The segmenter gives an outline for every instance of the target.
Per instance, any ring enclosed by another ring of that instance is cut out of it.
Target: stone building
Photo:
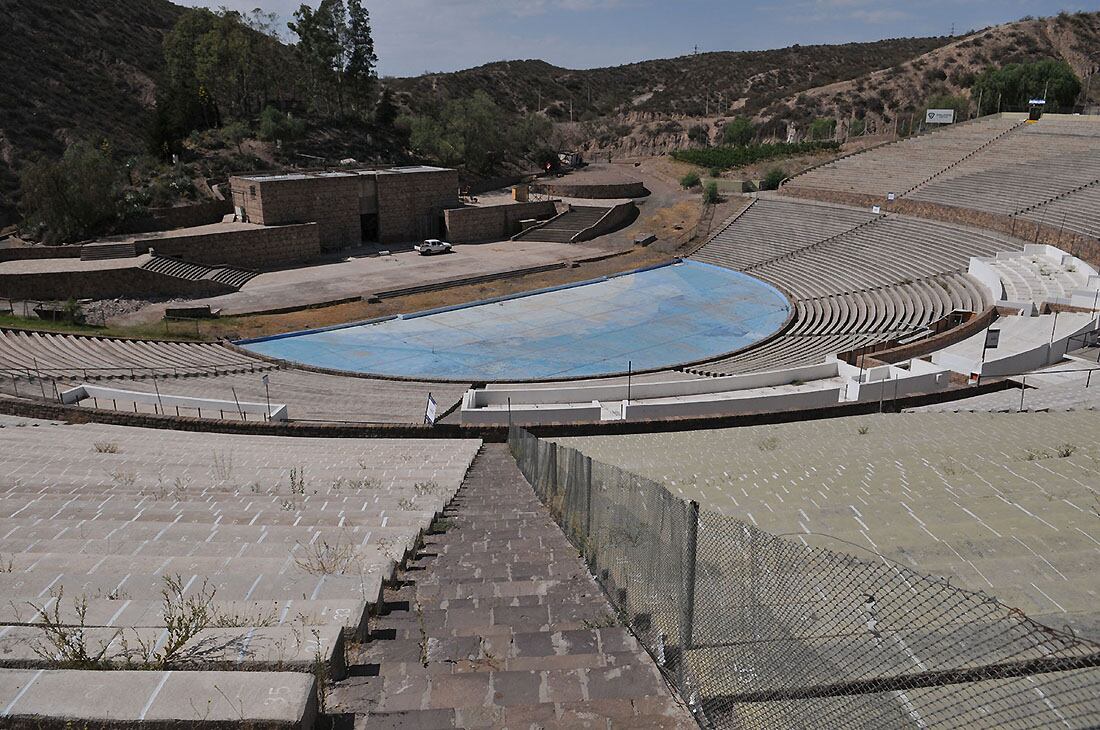
[[[329,250],[356,245],[364,241],[394,243],[441,236],[444,230],[444,211],[460,205],[458,198],[459,178],[456,170],[427,166],[412,166],[367,170],[351,170],[232,176],[230,183],[235,211],[239,220],[267,226],[314,222],[318,225],[322,248]]]

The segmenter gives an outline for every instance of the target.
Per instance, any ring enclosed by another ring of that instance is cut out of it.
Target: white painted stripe
[[[139,716],[139,721],[143,721],[151,708],[156,698],[168,680],[172,673],[172,671],[166,671],[153,692],[148,699],[142,711]]]
[[[244,600],[249,600],[252,594],[258,586],[263,578],[263,574],[260,574],[256,579],[245,596]]]
[[[0,716],[9,716],[16,704],[22,697],[39,678],[44,671],[44,669],[40,669],[30,680],[24,687],[22,687],[12,700],[4,709]]]
[[[111,617],[105,624],[107,627],[111,627],[114,623],[131,603],[132,602],[130,599],[126,599],[123,604]]]

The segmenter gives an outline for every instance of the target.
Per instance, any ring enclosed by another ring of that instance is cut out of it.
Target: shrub
[[[287,142],[292,142],[301,138],[305,133],[306,124],[303,120],[295,118],[291,115],[286,114],[271,106],[266,106],[261,114],[260,119],[259,136],[262,140],[272,142],[276,141]]]
[[[785,171],[781,168],[776,167],[769,170],[761,181],[761,188],[764,190],[777,190],[786,176]]]
[[[817,118],[812,121],[810,127],[810,136],[811,140],[826,140],[835,138],[837,123],[835,119],[823,118]]]
[[[718,185],[716,181],[710,181],[704,186],[703,199],[704,203],[710,205],[718,203],[720,199]]]
[[[717,167],[711,167],[709,170],[709,176],[713,178],[720,177],[722,173],[722,169]]]
[[[695,125],[688,129],[688,138],[691,142],[704,145],[709,143],[709,131],[707,127],[703,125]]]
[[[730,146],[748,146],[752,141],[756,132],[754,125],[747,119],[741,117],[737,117],[729,122],[725,127],[723,131],[723,143]]]
[[[699,185],[701,181],[700,176],[694,172],[689,172],[682,177],[679,184],[685,189],[690,189]]]

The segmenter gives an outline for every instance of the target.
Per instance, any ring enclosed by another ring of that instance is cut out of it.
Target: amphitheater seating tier
[[[918,571],[951,577],[952,585],[986,591],[1040,621],[1100,637],[1100,621],[1093,570],[1099,537],[1090,486],[1096,478],[1095,460],[1100,454],[1100,422],[1092,412],[1051,414],[913,414],[865,416],[733,429],[678,433],[558,439],[593,458],[663,482],[673,494],[808,544],[845,552],[876,553]]]
[[[1019,250],[1024,243],[999,234],[970,230],[923,220],[893,216],[874,216],[867,212],[806,202],[761,198],[698,251],[693,258],[741,270],[784,289],[792,299],[796,310],[790,328],[774,339],[740,353],[687,369],[691,373],[736,374],[819,362],[829,355],[911,335],[954,311],[980,312],[992,303],[989,293],[965,272],[971,256],[992,256],[999,252]]]
[[[925,183],[949,168],[962,164],[974,155],[1021,125],[1021,119],[1012,116],[985,119],[957,125],[846,157],[809,171],[793,179],[790,184],[796,187],[838,191],[884,197],[891,192],[901,195]]]
[[[0,329],[0,375],[4,378],[38,375],[54,378],[120,378],[181,375],[197,375],[224,372],[253,372],[274,368],[270,363],[238,352],[218,344],[135,340],[90,336],[42,333],[17,330]]]
[[[0,489],[0,594],[0,701],[16,719],[33,712],[50,719],[64,714],[64,703],[41,703],[15,696],[9,685],[31,679],[53,687],[78,686],[83,675],[54,660],[45,625],[77,625],[93,651],[107,647],[102,662],[115,668],[147,671],[100,673],[104,678],[126,678],[145,703],[144,682],[161,680],[160,668],[190,680],[176,689],[201,697],[209,715],[195,714],[177,703],[163,710],[165,719],[196,722],[219,719],[224,711],[206,707],[212,680],[231,698],[241,691],[268,697],[269,688],[285,687],[296,709],[279,721],[298,727],[312,701],[319,661],[330,679],[343,676],[343,638],[364,636],[368,611],[380,600],[382,585],[458,489],[481,444],[477,441],[355,440],[297,439],[154,431],[97,425],[4,427],[0,449],[7,479]],[[180,636],[169,618],[198,606],[207,616],[201,631],[187,637],[162,667],[158,656]],[[245,720],[272,720],[246,698],[240,712]],[[75,702],[80,720],[94,720],[86,705]]]

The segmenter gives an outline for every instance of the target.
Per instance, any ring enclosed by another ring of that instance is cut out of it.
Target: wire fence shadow
[[[1045,626],[990,597],[884,560],[873,562],[790,541],[675,497],[660,484],[594,460],[571,448],[541,440],[515,426],[509,433],[509,446],[521,470],[606,591],[621,620],[633,630],[689,704],[702,726],[717,728],[972,728],[1095,727],[1100,725],[1100,644]]]

